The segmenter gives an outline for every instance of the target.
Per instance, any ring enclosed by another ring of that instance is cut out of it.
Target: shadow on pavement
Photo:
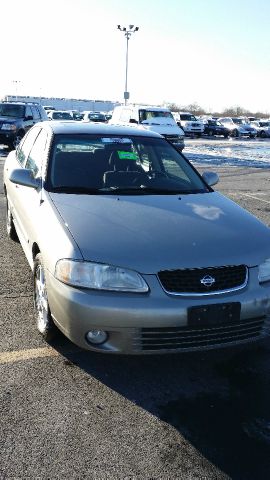
[[[176,429],[205,458],[233,479],[254,480],[269,478],[270,466],[270,396],[269,343],[261,346],[234,352],[225,351],[161,356],[115,356],[86,352],[76,347],[67,353],[64,347],[57,348],[64,357],[67,367],[77,366],[107,386]],[[171,445],[170,458],[180,455],[179,444]]]

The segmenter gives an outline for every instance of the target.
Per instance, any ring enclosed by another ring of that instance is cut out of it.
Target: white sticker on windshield
[[[104,143],[108,143],[112,144],[116,143],[125,144],[132,144],[132,140],[128,138],[109,137],[108,137],[103,137],[105,138],[101,138],[101,142]]]

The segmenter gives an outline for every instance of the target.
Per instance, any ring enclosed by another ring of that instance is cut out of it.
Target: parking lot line
[[[257,200],[265,203],[270,204],[270,201],[265,200],[254,195],[243,193],[241,193],[241,195]]]
[[[27,360],[35,358],[54,357],[60,356],[60,353],[54,349],[50,347],[45,347],[41,348],[37,348],[22,350],[12,351],[0,352],[0,364],[14,363],[15,362]]]
[[[237,192],[233,191],[234,192],[227,192],[226,195],[234,196],[238,197],[243,196],[241,197],[245,196],[250,198],[256,200],[269,204],[270,204],[270,202],[269,200],[265,200],[259,197],[254,195],[241,192]],[[266,195],[266,193],[264,192],[260,193],[257,195]]]

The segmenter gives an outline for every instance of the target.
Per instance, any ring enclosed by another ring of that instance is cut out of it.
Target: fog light
[[[108,336],[107,332],[106,332],[102,330],[91,330],[86,334],[86,338],[89,343],[96,344],[101,344],[105,342],[107,340]]]

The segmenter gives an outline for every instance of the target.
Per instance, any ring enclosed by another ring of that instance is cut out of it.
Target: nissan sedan
[[[232,201],[211,188],[218,180],[216,173],[206,172],[201,176],[182,154],[160,135],[135,128],[76,122],[49,121],[38,124],[31,128],[15,151],[10,152],[4,166],[4,187],[7,209],[7,233],[12,240],[19,239],[33,273],[34,302],[37,328],[48,342],[60,330],[73,342],[83,348],[100,352],[133,354],[166,353],[228,347],[261,339],[269,335],[270,301],[270,232],[268,227]]]

